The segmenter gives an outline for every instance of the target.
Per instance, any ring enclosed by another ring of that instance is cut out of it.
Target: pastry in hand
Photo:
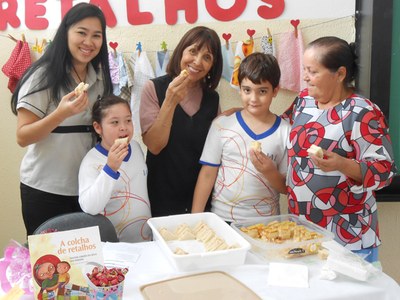
[[[76,87],[74,91],[76,95],[77,96],[78,96],[88,89],[89,85],[89,84],[82,82],[80,82],[77,87]]]
[[[183,69],[180,74],[180,76],[184,76],[185,77],[189,75],[188,71],[185,69]]]
[[[313,144],[314,145],[311,145],[309,149],[307,151],[309,155],[313,155],[319,157],[319,158],[323,158],[323,152],[322,148]]]
[[[261,143],[258,141],[252,141],[251,143],[251,147],[254,151],[258,152],[262,152]]]
[[[121,144],[127,144],[128,142],[128,138],[129,140],[128,135],[127,137],[121,138],[116,139],[114,142],[114,143]]]

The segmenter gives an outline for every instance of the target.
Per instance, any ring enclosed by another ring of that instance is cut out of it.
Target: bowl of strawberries
[[[126,275],[128,271],[128,268],[115,265],[116,264],[109,264],[101,265],[94,262],[90,262],[86,264],[84,270],[84,274],[88,284],[89,288],[90,299],[99,299],[118,300],[122,299],[124,282]]]

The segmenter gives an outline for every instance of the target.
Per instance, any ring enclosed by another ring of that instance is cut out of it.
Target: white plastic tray
[[[157,242],[161,249],[168,259],[178,270],[185,271],[209,268],[209,267],[233,265],[240,265],[244,263],[247,252],[252,246],[247,241],[224,221],[213,213],[197,213],[195,214],[185,214],[151,218],[147,222],[153,232],[153,239]],[[160,228],[165,228],[173,232],[180,224],[186,224],[191,227],[196,226],[201,220],[214,230],[217,236],[223,238],[228,245],[237,245],[236,248],[206,252],[201,242],[195,240],[183,241],[176,240],[172,241],[165,241],[159,233]],[[173,254],[177,247],[185,250],[188,254],[183,255]]]

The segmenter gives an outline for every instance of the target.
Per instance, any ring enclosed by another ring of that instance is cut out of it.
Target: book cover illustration
[[[32,268],[32,278],[35,291],[35,298],[40,300],[53,299],[61,300],[66,299],[89,299],[89,289],[88,280],[83,271],[86,264],[92,262],[102,265],[104,264],[100,235],[98,226],[79,229],[48,233],[28,236],[28,240],[31,264]]]

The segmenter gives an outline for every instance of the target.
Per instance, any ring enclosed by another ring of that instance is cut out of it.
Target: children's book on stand
[[[97,263],[101,265],[104,264],[101,240],[98,226],[90,227],[66,231],[54,232],[28,236],[28,240],[31,264],[32,268],[32,279],[35,290],[35,299],[43,300],[50,299],[55,299],[59,300],[70,299],[78,300],[89,299],[89,287],[88,280],[83,271],[87,263]]]

